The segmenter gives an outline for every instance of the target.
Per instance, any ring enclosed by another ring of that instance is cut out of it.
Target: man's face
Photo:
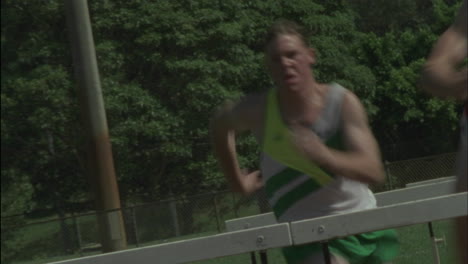
[[[281,88],[286,88],[295,90],[300,88],[304,84],[307,77],[311,74],[310,67],[315,61],[313,50],[307,47],[298,36],[291,34],[286,35],[280,35],[273,40],[268,46],[267,51],[267,63],[274,82]]]

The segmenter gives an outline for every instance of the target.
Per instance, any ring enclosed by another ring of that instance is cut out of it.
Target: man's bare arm
[[[289,125],[292,135],[292,140],[296,147],[306,158],[334,174],[349,178],[358,181],[366,183],[379,183],[383,182],[385,178],[382,165],[380,159],[380,153],[376,142],[369,128],[366,114],[363,107],[357,97],[349,91],[345,96],[342,112],[344,127],[344,135],[346,151],[340,151],[327,147],[310,128],[296,124]]]
[[[215,155],[219,162],[222,171],[230,183],[233,190],[244,194],[248,194],[254,192],[260,188],[263,183],[260,176],[260,172],[256,171],[247,174],[240,168],[237,157],[235,138],[236,132],[254,129],[256,123],[258,124],[257,116],[258,118],[258,97],[250,97],[236,104],[230,103],[223,105],[213,118],[211,124],[211,129]]]
[[[339,175],[359,181],[367,183],[382,183],[385,179],[381,157],[378,145],[369,127],[367,115],[364,108],[357,97],[349,91],[344,98],[343,108],[344,138],[346,151],[331,150],[332,154],[331,162],[329,165],[330,169]]]
[[[467,78],[468,72],[466,66],[459,70],[460,65],[467,56],[467,1],[465,0],[460,9],[455,21],[440,37],[434,46],[423,69],[421,83],[422,88],[431,94],[443,98],[451,97],[460,100],[466,100],[467,96]]]

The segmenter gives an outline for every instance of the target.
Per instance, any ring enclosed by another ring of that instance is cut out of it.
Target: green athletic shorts
[[[361,234],[333,240],[328,242],[329,248],[331,254],[340,256],[347,260],[351,264],[379,264],[391,261],[399,252],[399,242],[395,230],[390,229],[385,230]],[[283,248],[283,252],[288,264],[297,264],[303,262],[311,255],[320,253],[322,249],[321,243],[314,243],[312,244],[308,244]]]

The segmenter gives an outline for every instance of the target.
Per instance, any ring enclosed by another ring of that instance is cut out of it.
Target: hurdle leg
[[[328,246],[328,242],[326,241],[322,242],[321,242],[323,254],[324,256],[325,264],[331,264],[331,258],[330,251]]]
[[[251,252],[250,255],[251,260],[251,264],[256,264],[256,259],[255,252]]]
[[[260,256],[261,264],[268,264],[267,253],[267,251],[266,250],[262,250],[259,252]]]
[[[432,244],[434,259],[434,263],[439,264],[440,264],[440,257],[438,248],[437,244],[437,240],[434,234],[432,223],[433,222],[429,222],[428,224],[429,232]]]

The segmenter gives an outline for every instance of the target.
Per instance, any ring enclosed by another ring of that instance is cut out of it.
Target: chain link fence
[[[260,192],[250,197],[243,197],[228,191],[220,191],[206,194],[133,206],[122,209],[129,248],[138,247],[215,234],[225,231],[224,224],[226,220],[263,213],[271,211],[264,193]],[[43,263],[58,260],[101,253],[99,241],[97,217],[95,211],[84,214],[76,215],[68,215],[59,219],[53,219],[28,223],[23,216],[17,216],[17,219],[2,219],[2,240],[2,263]],[[455,153],[449,153],[440,155],[389,163],[385,165],[388,180],[385,185],[373,187],[374,192],[403,188],[408,183],[426,180],[454,175]],[[426,243],[429,239],[424,224],[412,227],[400,228],[402,236],[402,253],[396,263],[411,263],[412,255],[416,254],[431,255],[431,245]],[[444,242],[440,244],[441,248],[446,251],[448,233],[447,223],[436,224],[436,230],[442,230],[440,235]],[[14,247],[8,246],[9,252],[4,252],[4,243],[14,243]],[[4,254],[10,256],[4,258]]]
[[[455,175],[456,152],[453,152],[420,158],[400,161],[392,162],[385,162],[384,164],[386,176],[387,178],[385,184],[378,186],[370,186],[374,192],[386,191],[395,189],[404,188],[409,183],[417,182]]]
[[[259,199],[259,195],[248,197],[243,197],[228,191],[223,191],[188,197],[133,206],[121,209],[124,221],[128,246],[129,248],[145,246],[219,233],[225,230],[225,220],[257,214],[262,213],[261,208],[265,207],[265,200]],[[7,220],[9,225],[2,224],[2,240],[6,239],[5,233],[14,234],[15,239],[8,240],[15,245],[8,247],[10,257],[4,258],[1,263],[43,263],[57,260],[90,255],[101,253],[101,249],[98,226],[98,218],[96,212],[77,215],[68,215],[60,219],[53,219],[16,225],[24,221],[23,216],[1,220]],[[262,206],[260,201],[264,201]],[[2,255],[4,250],[2,246]]]

